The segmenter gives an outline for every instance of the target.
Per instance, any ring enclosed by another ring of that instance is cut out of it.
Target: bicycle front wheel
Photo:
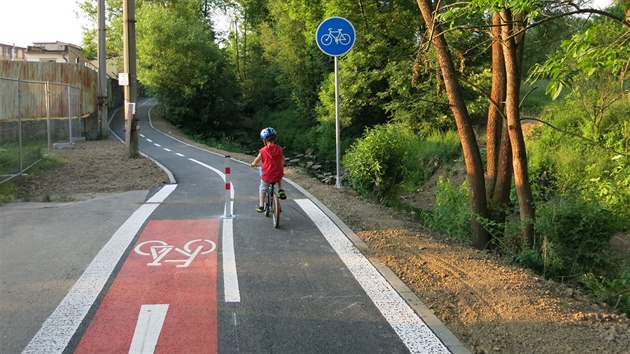
[[[327,46],[331,44],[333,40],[332,36],[328,34],[324,34],[320,39],[321,43],[323,46]]]
[[[273,222],[274,228],[278,228],[279,227],[280,217],[280,204],[278,196],[274,193],[273,200]]]

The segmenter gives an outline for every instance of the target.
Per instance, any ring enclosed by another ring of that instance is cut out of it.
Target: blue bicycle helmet
[[[260,138],[263,139],[267,139],[271,137],[275,137],[277,135],[275,129],[271,127],[267,127],[269,128],[264,128],[260,133]]]

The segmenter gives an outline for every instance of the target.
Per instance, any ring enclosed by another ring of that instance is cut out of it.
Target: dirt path
[[[351,190],[325,185],[295,169],[286,169],[287,177],[304,187],[337,214],[370,247],[369,256],[389,266],[448,327],[475,353],[630,353],[630,322],[626,316],[615,314],[610,308],[583,295],[580,291],[541,278],[528,271],[516,268],[496,256],[467,247],[430,232],[387,209],[364,200]],[[78,198],[88,198],[97,193],[149,188],[168,181],[167,175],[147,159],[128,160],[125,156],[124,144],[114,141],[79,142],[74,149],[58,151],[68,161],[64,166],[43,176],[30,178],[21,190],[21,197],[30,200],[70,200]],[[177,135],[176,129],[161,121],[158,128]],[[253,157],[231,153],[234,158],[249,161]]]

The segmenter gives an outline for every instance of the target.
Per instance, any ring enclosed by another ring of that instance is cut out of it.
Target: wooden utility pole
[[[108,117],[107,94],[107,73],[105,31],[105,0],[99,0],[98,3],[98,114],[100,133],[101,138],[106,139],[108,134]]]
[[[128,84],[124,88],[125,112],[125,137],[128,150],[128,157],[135,158],[139,156],[138,147],[138,126],[135,113],[136,109],[137,94],[136,55],[135,20],[135,0],[123,0],[123,30],[124,52],[124,70],[128,77]]]

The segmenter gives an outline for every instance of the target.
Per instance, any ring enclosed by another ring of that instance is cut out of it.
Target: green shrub
[[[312,139],[314,143],[315,152],[318,157],[318,160],[323,161],[329,161],[336,160],[336,129],[334,124],[322,123],[319,125],[311,128],[307,134],[314,137]],[[341,151],[343,152],[347,146],[343,147],[344,143],[342,141]]]
[[[620,217],[627,220],[630,227],[630,159],[621,155],[617,155],[609,159],[600,159],[604,164],[604,168],[595,163],[585,168],[585,181],[581,183],[579,189],[586,198],[600,204],[604,207]]]
[[[255,137],[257,140],[259,131],[266,127],[273,127],[278,133],[278,141],[281,146],[285,148],[285,155],[297,153],[303,153],[310,148],[315,148],[315,142],[313,137],[315,132],[311,130],[311,124],[303,117],[299,117],[295,107],[291,106],[283,110],[277,111],[264,111],[258,114],[255,118]]]
[[[380,200],[386,201],[391,199],[395,195],[397,187],[409,174],[414,169],[413,148],[414,134],[410,129],[400,124],[385,124],[368,129],[362,138],[357,140],[347,151],[343,160],[344,166],[348,172],[348,184],[361,194],[366,196],[373,195]]]
[[[433,212],[425,214],[423,222],[430,228],[460,240],[465,240],[469,239],[471,230],[470,229],[472,213],[470,208],[467,182],[465,182],[458,188],[452,184],[449,180],[440,177],[437,185],[436,200]]]
[[[611,213],[594,203],[585,201],[576,197],[559,198],[539,206],[535,223],[536,235],[536,249],[540,252],[542,264],[538,264],[545,275],[550,276],[574,277],[587,272],[604,272],[611,266],[610,243],[611,236],[619,229],[619,222]]]
[[[17,185],[15,181],[8,181],[1,184],[0,185],[0,206],[4,205],[3,204],[11,202],[15,200],[17,193]]]
[[[417,162],[418,170],[416,175],[410,176],[415,183],[419,184],[430,178],[439,166],[450,165],[453,160],[461,156],[461,146],[457,132],[452,130],[444,133],[440,132],[433,132],[429,134],[423,139],[418,138],[414,142],[412,150]]]
[[[597,276],[592,273],[584,274],[580,279],[581,283],[598,299],[610,305],[616,310],[630,315],[630,271],[625,271],[613,278],[609,278],[602,276]]]
[[[579,101],[567,99],[563,106],[553,106],[546,109],[543,118],[556,128],[543,125],[535,129],[527,144],[529,166],[532,177],[544,172],[553,178],[553,194],[558,196],[577,193],[580,198],[602,206],[617,216],[630,220],[630,159],[622,153],[628,148],[630,140],[630,125],[627,121],[627,111],[630,106],[630,100],[617,101],[607,109],[599,125],[595,124],[590,113],[585,112]]]

